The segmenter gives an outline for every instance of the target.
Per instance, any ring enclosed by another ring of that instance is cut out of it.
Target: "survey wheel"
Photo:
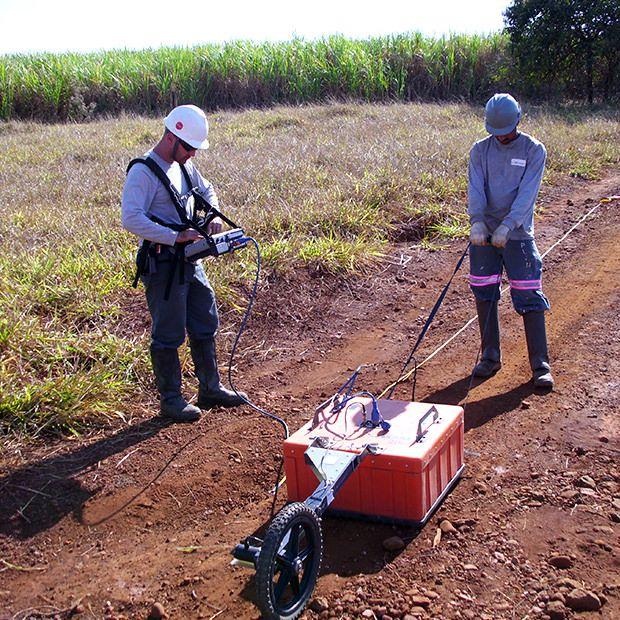
[[[272,620],[293,620],[301,614],[313,591],[318,576],[322,555],[322,536],[319,516],[305,504],[298,502],[287,505],[276,515],[268,529],[263,542],[257,564],[256,580],[258,605],[265,619]]]

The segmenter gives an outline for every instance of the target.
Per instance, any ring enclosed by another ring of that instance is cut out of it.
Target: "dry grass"
[[[0,236],[4,241],[0,264],[0,431],[79,431],[84,425],[123,415],[122,399],[139,392],[141,379],[148,377],[144,327],[133,331],[125,327],[122,308],[142,293],[130,290],[135,240],[119,227],[119,200],[127,161],[149,148],[161,135],[161,121],[127,116],[85,124],[49,125],[11,122],[0,125],[4,148],[0,154]],[[211,115],[211,150],[197,157],[197,165],[216,186],[224,209],[261,243],[266,271],[275,276],[301,267],[344,276],[371,269],[390,239],[420,240],[434,235],[465,236],[466,157],[473,141],[483,136],[480,109],[465,105],[400,104],[378,105],[337,104]],[[530,109],[522,128],[543,140],[549,149],[548,184],[570,174],[595,178],[604,166],[619,162],[618,111]],[[247,282],[254,267],[250,251],[210,263],[208,268],[221,303],[234,307],[238,286]]]

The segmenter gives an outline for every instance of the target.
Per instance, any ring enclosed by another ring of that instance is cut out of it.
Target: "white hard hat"
[[[194,105],[183,105],[175,107],[165,118],[164,121],[165,126],[169,131],[182,140],[196,149],[206,149],[209,147],[208,136],[208,122],[205,113],[201,109]]]
[[[488,133],[496,136],[509,134],[515,129],[519,122],[521,117],[521,108],[517,101],[509,94],[503,93],[499,93],[490,98],[485,107],[485,127]]]

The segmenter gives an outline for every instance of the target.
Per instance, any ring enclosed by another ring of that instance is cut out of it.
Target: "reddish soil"
[[[309,618],[508,618],[620,618],[620,419],[618,415],[620,364],[620,200],[604,205],[546,258],[545,291],[553,306],[548,318],[550,346],[557,389],[541,394],[530,385],[521,320],[512,310],[507,295],[501,305],[504,367],[495,377],[472,388],[465,405],[466,470],[463,479],[421,532],[408,528],[330,518],[324,519],[325,555]],[[2,455],[0,486],[0,618],[82,617],[89,618],[146,618],[153,603],[159,602],[171,618],[257,618],[252,571],[230,566],[230,548],[267,522],[281,451],[281,428],[250,410],[215,411],[193,426],[169,425],[154,417],[156,403],[145,395],[143,417],[90,438],[22,448]],[[360,381],[377,394],[397,375],[430,308],[464,246],[456,242],[443,251],[431,252],[404,244],[393,247],[382,272],[347,283],[331,278],[298,276],[264,289],[236,366],[237,382],[262,406],[285,417],[292,431],[310,418],[314,407],[332,393],[359,363],[371,363]],[[417,399],[455,405],[465,398],[479,343],[474,325],[418,371]],[[620,174],[616,171],[600,182],[573,180],[563,187],[547,188],[542,197],[544,212],[538,223],[538,243],[542,252],[602,197],[620,193]],[[474,312],[463,268],[423,344],[420,360],[464,324]],[[385,552],[382,541],[396,535],[405,542],[401,551]],[[576,590],[583,590],[582,603],[599,611],[577,612]],[[409,399],[411,385],[398,387],[397,397]]]

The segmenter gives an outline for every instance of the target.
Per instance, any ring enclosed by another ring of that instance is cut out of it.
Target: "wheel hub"
[[[301,559],[297,558],[293,561],[292,566],[294,571],[296,575],[300,574],[303,568],[303,563]]]

